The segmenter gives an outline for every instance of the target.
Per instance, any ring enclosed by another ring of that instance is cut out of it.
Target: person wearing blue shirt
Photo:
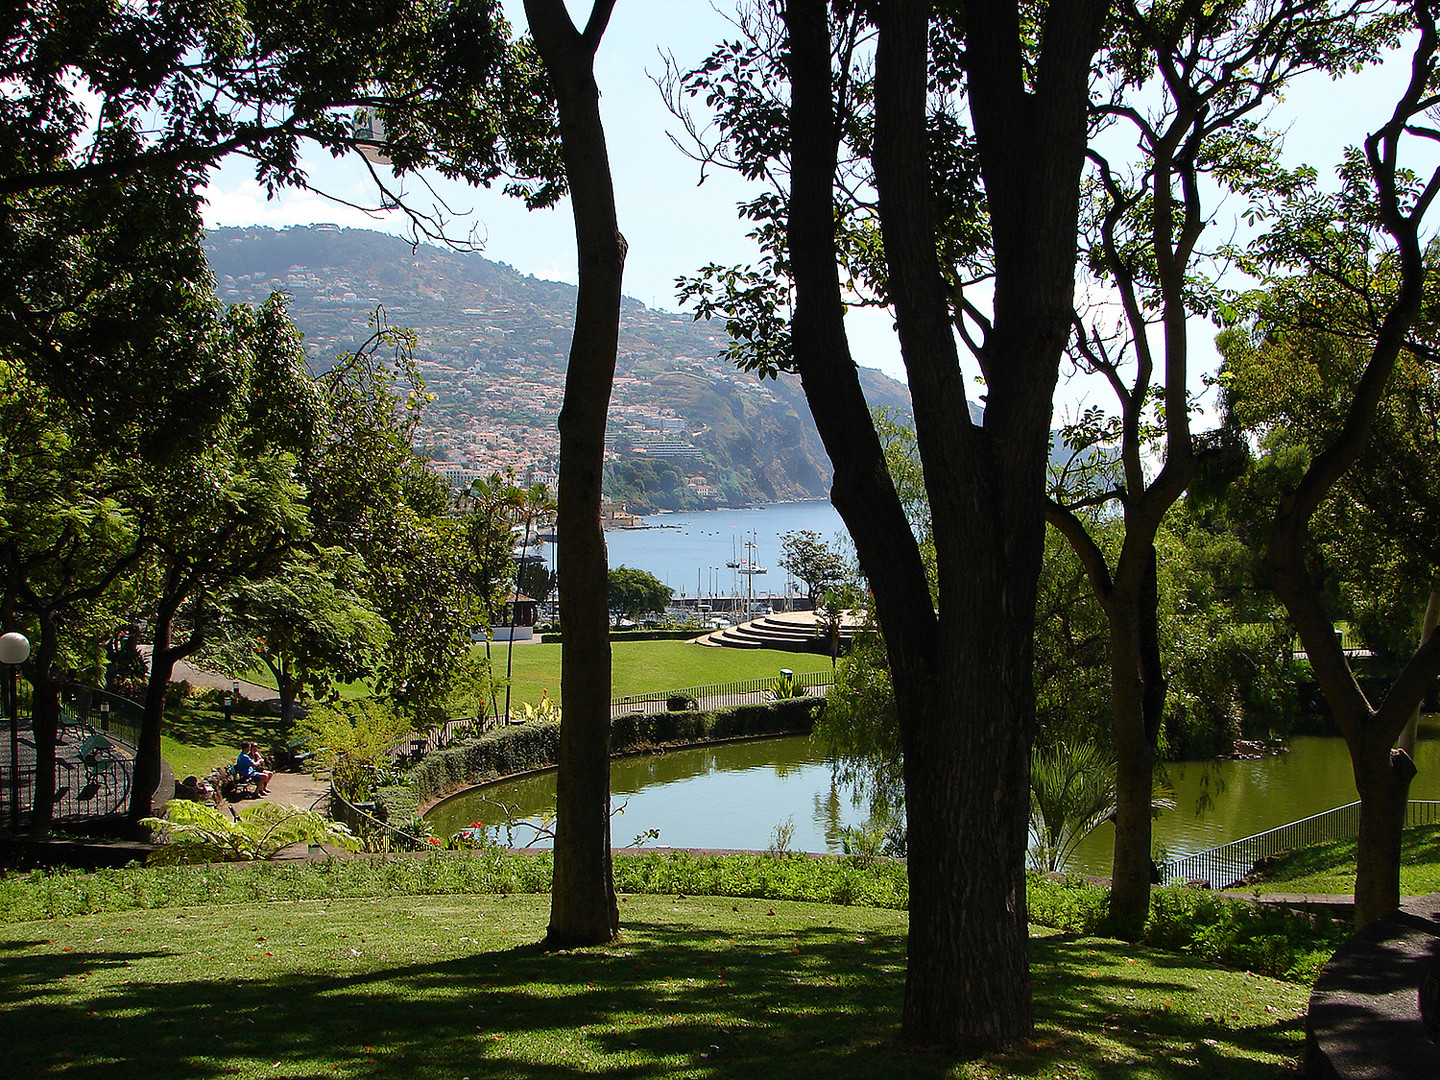
[[[257,794],[262,796],[267,794],[267,788],[273,773],[263,768],[263,760],[255,743],[246,743],[238,755],[235,769],[237,777],[242,781],[254,780],[256,784]]]

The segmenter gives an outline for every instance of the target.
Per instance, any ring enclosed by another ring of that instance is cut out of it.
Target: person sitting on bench
[[[237,758],[235,772],[237,779],[241,782],[255,782],[257,795],[263,796],[267,794],[268,783],[274,774],[263,769],[263,759],[259,753],[257,743],[246,743]]]

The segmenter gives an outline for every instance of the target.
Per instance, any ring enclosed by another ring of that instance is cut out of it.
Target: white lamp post
[[[19,723],[18,696],[18,678],[19,666],[30,656],[30,640],[19,632],[10,632],[0,636],[0,663],[7,667],[7,676],[10,712],[10,800],[12,832],[18,834],[20,827],[19,792],[19,753],[18,730]]]

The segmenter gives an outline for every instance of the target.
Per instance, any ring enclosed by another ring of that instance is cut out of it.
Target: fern
[[[327,844],[353,851],[359,850],[361,844],[344,824],[330,820],[313,811],[284,807],[271,803],[257,803],[237,817],[226,814],[210,806],[183,800],[173,800],[167,804],[164,817],[144,819],[141,824],[159,833],[164,842],[149,858],[150,865],[267,860],[273,858],[283,849],[295,843]]]

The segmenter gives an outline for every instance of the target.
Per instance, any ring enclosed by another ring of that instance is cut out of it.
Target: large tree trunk
[[[154,644],[151,653],[133,770],[128,819],[132,825],[137,825],[142,819],[153,815],[155,795],[160,783],[162,756],[161,739],[163,728],[165,702],[175,661],[169,654],[170,619],[163,615],[157,619],[154,629]]]
[[[1416,772],[1412,758],[1402,750],[1377,747],[1371,752],[1355,756],[1355,774],[1361,802],[1358,838],[1355,896],[1357,926],[1363,926],[1396,910],[1400,903],[1400,885],[1401,847],[1411,781]]]
[[[563,712],[557,779],[557,813],[551,914],[546,943],[561,947],[613,941],[620,925],[611,864],[609,771],[611,664],[607,608],[607,560],[600,511],[605,426],[615,367],[626,242],[619,231],[593,61],[615,0],[597,0],[584,33],[576,32],[562,0],[524,0],[530,28],[556,94],[565,166],[573,206],[579,261],[577,308],[561,414],[557,523],[557,575],[564,640],[561,680]]]
[[[187,596],[183,594],[161,597],[153,633],[153,643],[133,773],[128,818],[132,825],[138,825],[141,819],[152,816],[162,770],[162,737],[166,699],[176,663],[199,649],[203,639],[198,631],[193,631],[178,647],[171,642],[176,612]]]
[[[875,168],[892,298],[909,380],[936,540],[941,610],[933,609],[918,550],[890,481],[846,344],[834,238],[833,192],[837,147],[826,5],[818,0],[792,0],[784,14],[790,32],[792,179],[788,239],[797,297],[792,328],[795,358],[818,429],[836,470],[832,498],[850,530],[872,590],[891,661],[905,760],[911,919],[903,1031],[915,1041],[950,1046],[1004,1046],[1025,1038],[1031,1028],[1024,870],[1029,798],[1029,755],[1034,721],[1032,667],[1035,592],[1043,546],[1043,496],[1051,397],[1070,320],[1080,168],[1085,144],[1088,60],[1097,44],[1103,2],[1067,4],[1045,35],[1056,64],[1045,66],[1044,93],[1031,100],[1024,90],[1018,18],[1011,4],[967,7],[972,102],[997,250],[995,316],[984,360],[991,393],[983,431],[972,426],[950,320],[949,296],[937,263],[925,127],[929,3],[896,0],[878,7]]]

